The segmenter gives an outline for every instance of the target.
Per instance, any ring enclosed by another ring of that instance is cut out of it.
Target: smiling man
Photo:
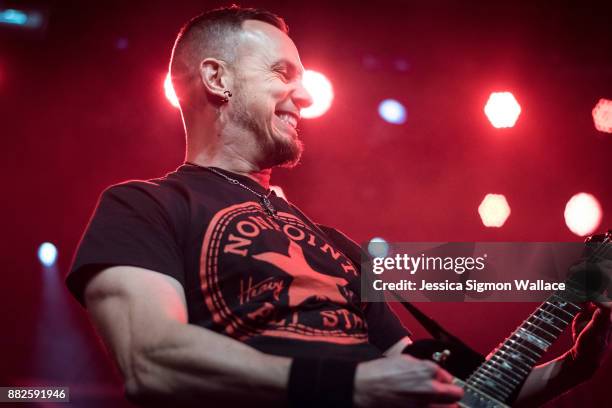
[[[283,20],[268,12],[234,6],[204,13],[187,23],[176,40],[170,66],[173,83],[179,99],[187,140],[186,162],[175,171],[154,180],[123,182],[104,191],[79,246],[66,284],[87,310],[120,369],[128,398],[141,404],[231,406],[409,406],[455,403],[462,396],[463,390],[451,383],[453,377],[433,363],[400,354],[409,341],[409,334],[385,303],[362,304],[360,294],[359,247],[338,231],[314,223],[297,208],[268,189],[272,167],[296,165],[303,150],[297,131],[300,110],[312,102],[301,81],[304,68]],[[534,396],[541,389],[532,381]]]

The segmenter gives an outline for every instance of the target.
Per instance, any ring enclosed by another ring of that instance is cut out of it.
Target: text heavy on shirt
[[[361,303],[359,257],[348,253],[360,249],[338,231],[311,223],[298,209],[273,194],[270,198],[278,213],[276,219],[263,212],[258,196],[204,168],[187,164],[161,178],[145,181],[132,181],[112,186],[104,191],[77,250],[67,281],[70,290],[82,304],[84,287],[91,275],[102,268],[115,265],[137,266],[172,276],[183,286],[187,302],[189,323],[221,333],[267,353],[292,357],[330,357],[357,360],[374,359],[408,333],[385,303]],[[263,195],[267,192],[263,187],[248,177],[217,169]]]

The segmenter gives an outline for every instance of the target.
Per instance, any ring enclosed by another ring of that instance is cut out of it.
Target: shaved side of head
[[[273,25],[285,33],[288,33],[288,28],[283,19],[265,10],[233,6],[208,11],[193,18],[182,27],[175,42],[170,63],[170,72],[174,89],[178,97],[182,110],[199,107],[208,101],[208,97],[200,85],[199,70],[200,62],[206,58],[213,58],[230,63],[234,62],[239,38],[243,22],[247,20],[258,20]]]

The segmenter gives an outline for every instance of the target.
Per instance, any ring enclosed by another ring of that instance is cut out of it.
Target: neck
[[[186,157],[186,161],[204,167],[215,167],[234,173],[249,177],[268,190],[270,183],[271,169],[257,169],[248,162],[241,160],[223,160],[218,158],[212,159],[200,156],[197,156],[191,159],[188,154]]]
[[[187,137],[187,148],[185,161],[204,167],[215,167],[251,178],[265,188],[269,188],[271,172],[271,168],[262,168],[249,159],[256,149],[256,143],[245,143],[245,140],[253,139],[244,135],[236,135],[242,131],[228,129],[218,123],[213,126],[205,126],[198,121],[191,120],[190,126],[185,126]],[[234,135],[234,137],[228,137],[227,133]]]

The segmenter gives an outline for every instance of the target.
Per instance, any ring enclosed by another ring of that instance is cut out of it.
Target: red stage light
[[[301,118],[315,118],[325,114],[331,106],[334,96],[333,88],[330,81],[322,74],[318,72],[310,70],[305,70],[303,77],[303,85],[310,94],[313,99],[313,104],[310,106],[301,110]]]
[[[593,195],[584,192],[576,194],[567,202],[564,213],[565,222],[570,231],[579,236],[585,236],[594,232],[600,225],[602,217],[602,211],[600,203]]]
[[[504,225],[511,212],[510,207],[504,195],[498,194],[487,194],[481,203],[478,208],[478,212],[484,225],[487,227],[494,227],[498,228]]]
[[[592,114],[595,127],[598,131],[609,133],[612,133],[612,100],[608,100],[601,98],[592,110]]]
[[[492,92],[484,108],[485,113],[492,125],[496,128],[508,128],[514,126],[521,112],[521,107],[511,92]]]
[[[164,81],[164,89],[165,95],[168,100],[171,104],[173,106],[177,108],[179,107],[179,102],[173,87],[171,79],[170,73],[168,73]]]

